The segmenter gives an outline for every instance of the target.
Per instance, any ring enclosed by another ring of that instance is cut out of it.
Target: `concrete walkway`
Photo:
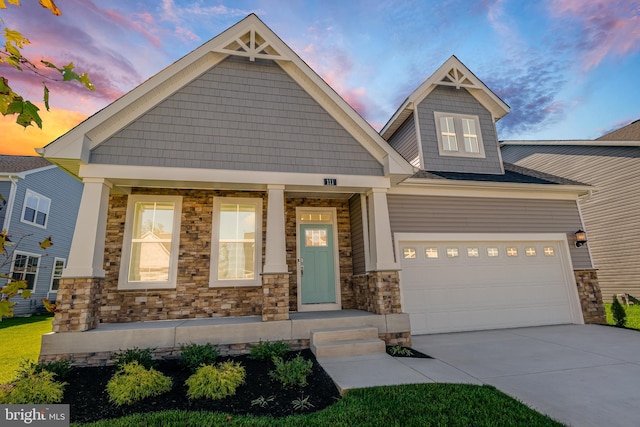
[[[320,363],[341,389],[357,388],[370,386],[436,382],[453,383],[490,384],[541,412],[565,424],[575,426],[623,426],[638,425],[640,418],[640,332],[595,325],[561,325],[553,326],[416,336],[412,337],[413,347],[435,359],[394,358],[385,354],[346,358],[320,359]]]

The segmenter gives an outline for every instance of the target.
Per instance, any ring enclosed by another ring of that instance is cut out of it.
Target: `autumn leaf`
[[[13,309],[12,307],[17,303],[6,300],[0,300],[0,320],[1,322],[3,317],[13,317]]]
[[[19,0],[7,0],[9,4],[11,4],[19,6],[20,4]],[[6,4],[4,0],[0,0],[0,9],[4,9],[6,8]]]
[[[50,111],[49,102],[49,90],[47,86],[43,82],[44,88],[44,101],[45,107],[47,111]]]
[[[44,306],[44,307],[48,312],[53,313],[57,312],[57,307],[55,303],[51,303],[47,298],[44,298],[41,300]]]
[[[43,240],[44,241],[39,242],[39,246],[43,249],[45,250],[50,247],[53,246],[52,239],[52,237],[50,236]]]
[[[63,77],[63,81],[69,81],[76,80],[80,82],[88,89],[94,91],[95,87],[90,80],[87,73],[79,75],[74,71],[74,65],[72,61],[67,65],[62,68],[57,67],[56,65],[48,61],[42,60],[41,61],[46,67],[55,69],[60,72]]]
[[[6,254],[5,245],[9,240],[8,239],[7,232],[6,230],[2,230],[4,231],[0,232],[0,254]]]
[[[41,6],[50,10],[56,16],[60,16],[61,12],[52,0],[40,0],[39,2]]]
[[[8,106],[7,111],[2,115],[18,114],[16,122],[17,123],[24,127],[31,126],[34,121],[39,128],[42,128],[42,120],[38,114],[39,108],[29,101],[24,101],[22,97],[14,97],[13,101]]]

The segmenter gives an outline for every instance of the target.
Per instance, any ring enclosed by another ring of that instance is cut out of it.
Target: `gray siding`
[[[10,197],[11,185],[11,181],[0,181],[0,194],[4,198],[5,202],[3,203],[8,203]],[[7,204],[3,205],[0,201],[0,229],[4,229],[4,223],[7,212]]]
[[[384,174],[382,166],[342,127],[333,118],[275,63],[267,61],[226,60],[187,85],[94,149],[91,155],[91,163],[129,165],[293,172],[326,173],[379,176]]]
[[[465,89],[457,89],[449,87],[437,86],[417,107],[421,141],[424,158],[423,170],[434,171],[498,174],[502,173],[496,128],[489,111],[485,108]],[[485,158],[470,158],[450,156],[440,156],[438,148],[438,142],[434,115],[434,111],[449,113],[474,115],[479,117],[481,131],[485,154]]]
[[[417,167],[421,165],[413,163],[416,158],[419,154],[414,116],[410,115],[405,121],[389,139],[388,142],[403,158]]]
[[[362,210],[360,194],[355,194],[349,201],[350,224],[351,230],[352,255],[353,271],[354,274],[363,274],[366,272],[364,239],[364,234],[362,218]]]
[[[595,186],[597,190],[591,197],[581,199],[579,203],[588,237],[588,244],[595,266],[598,270],[599,281],[605,302],[611,302],[612,295],[619,293],[628,293],[640,299],[640,220],[638,214],[640,210],[640,160],[640,147],[541,146],[528,146],[506,145],[502,149],[504,159],[509,162],[576,180]]]
[[[389,212],[392,232],[437,233],[566,233],[570,242],[575,241],[574,232],[582,226],[576,202],[561,200],[537,200],[486,198],[460,198],[429,196],[388,195]],[[576,248],[570,243],[571,256],[574,269],[592,268],[587,248]]]
[[[26,175],[25,180],[18,180],[15,202],[9,232],[15,242],[20,242],[14,247],[17,251],[40,255],[40,261],[35,289],[29,300],[15,297],[14,301],[18,303],[14,310],[14,315],[24,315],[34,312],[37,307],[42,307],[41,299],[49,297],[53,299],[56,295],[49,292],[53,271],[54,261],[56,257],[67,259],[75,227],[76,219],[82,193],[82,184],[60,169],[54,168]],[[51,199],[50,211],[46,229],[41,228],[21,221],[25,194],[27,189],[31,190]],[[39,242],[48,237],[52,237],[53,245],[45,251],[39,247]],[[11,266],[7,265],[3,271],[9,273]]]

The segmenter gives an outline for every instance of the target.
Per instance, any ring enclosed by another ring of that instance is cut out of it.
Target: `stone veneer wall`
[[[297,312],[297,246],[296,207],[336,207],[340,277],[341,301],[343,310],[355,308],[355,297],[351,281],[353,270],[351,251],[351,238],[349,208],[349,201],[344,199],[287,198],[285,202],[285,209],[286,221],[285,225],[286,235],[287,264],[290,272],[289,293],[289,309]]]
[[[399,276],[398,271],[377,271],[366,274],[353,276],[353,285],[355,296],[356,307],[355,308],[377,314],[390,314],[402,312],[401,306]]]
[[[597,271],[590,269],[588,270],[575,270],[574,274],[585,323],[602,324],[606,324],[606,316],[601,292],[598,281]]]
[[[266,321],[289,320],[289,274],[263,274],[263,294],[264,296],[262,310],[262,321]]]
[[[53,332],[80,332],[95,328],[99,322],[98,314],[101,299],[102,279],[98,278],[65,278],[60,280],[56,301],[57,309],[53,323]]]
[[[127,206],[127,195],[110,195],[106,234],[105,267],[106,275],[104,281],[99,317],[101,322],[108,323],[174,319],[255,315],[262,315],[264,294],[261,286],[213,288],[209,287],[209,268],[211,253],[211,241],[213,206],[213,197],[257,197],[263,199],[263,225],[262,230],[263,258],[266,239],[267,194],[263,192],[255,192],[133,188],[131,194],[183,195],[178,263],[177,285],[175,289],[141,290],[117,290]]]

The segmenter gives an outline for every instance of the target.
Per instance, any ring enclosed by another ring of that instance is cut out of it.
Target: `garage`
[[[573,323],[583,323],[578,297],[575,285],[566,237],[561,234],[529,235],[451,235],[399,233],[396,237],[396,250],[401,267],[400,282],[403,311],[410,315],[412,334],[422,334]]]

